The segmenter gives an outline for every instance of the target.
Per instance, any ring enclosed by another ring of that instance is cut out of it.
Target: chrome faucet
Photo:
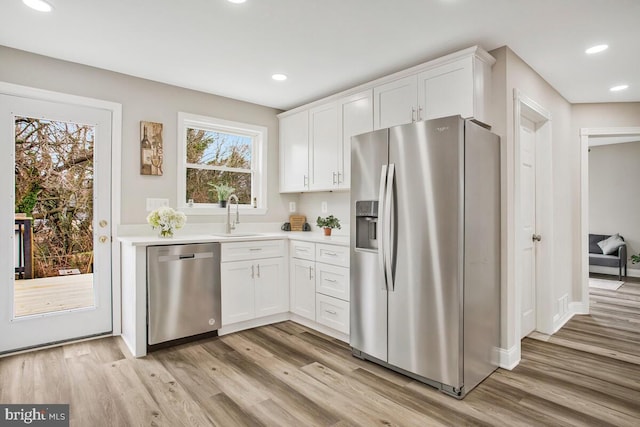
[[[234,193],[228,197],[227,206],[227,211],[226,230],[226,234],[231,234],[231,230],[235,230],[236,224],[240,224],[239,217],[239,202],[238,198]],[[235,199],[236,207],[236,217],[235,221],[232,221],[230,215],[230,208],[232,199]]]

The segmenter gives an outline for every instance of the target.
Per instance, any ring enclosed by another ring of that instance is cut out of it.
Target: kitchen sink
[[[259,233],[214,233],[213,236],[216,237],[230,238],[251,237],[262,236],[265,234]]]

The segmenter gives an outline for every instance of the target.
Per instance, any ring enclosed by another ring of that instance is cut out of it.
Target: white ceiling
[[[424,61],[477,44],[489,51],[507,44],[571,103],[640,101],[640,0],[248,0],[243,4],[233,4],[223,0],[49,0],[55,11],[47,14],[28,9],[20,0],[0,0],[0,44],[32,52],[184,87],[283,109],[288,109]],[[586,48],[599,43],[610,44],[607,51],[590,57],[583,53]],[[273,82],[270,76],[277,71],[289,75],[287,82]],[[624,83],[630,86],[627,91],[611,93],[609,87]]]

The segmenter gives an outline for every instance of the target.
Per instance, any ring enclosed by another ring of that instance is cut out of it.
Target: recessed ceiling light
[[[39,11],[44,12],[48,12],[52,11],[53,7],[49,3],[44,0],[22,0],[24,4],[33,9]]]
[[[600,44],[586,49],[585,53],[589,54],[593,54],[601,52],[607,49],[608,49],[608,45],[604,44]]]
[[[287,77],[285,74],[277,73],[272,75],[272,79],[278,81],[283,81],[287,79]]]
[[[626,85],[619,85],[610,88],[610,91],[615,92],[624,90],[628,88],[630,86]]]
[[[232,3],[239,4],[243,3],[247,0],[227,0]]]

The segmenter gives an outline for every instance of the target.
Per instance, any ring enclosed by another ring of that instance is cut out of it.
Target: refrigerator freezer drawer
[[[316,321],[319,323],[346,334],[349,334],[349,303],[338,299],[320,294],[316,294]]]
[[[316,263],[316,292],[346,301],[349,301],[350,297],[349,268],[344,267],[339,267],[321,263]]]
[[[290,243],[290,256],[294,258],[303,259],[311,261],[315,261],[315,244],[309,242],[292,240]]]
[[[333,245],[320,244],[316,244],[316,261],[339,266],[345,267],[349,267],[349,257],[350,252],[348,247]]]

